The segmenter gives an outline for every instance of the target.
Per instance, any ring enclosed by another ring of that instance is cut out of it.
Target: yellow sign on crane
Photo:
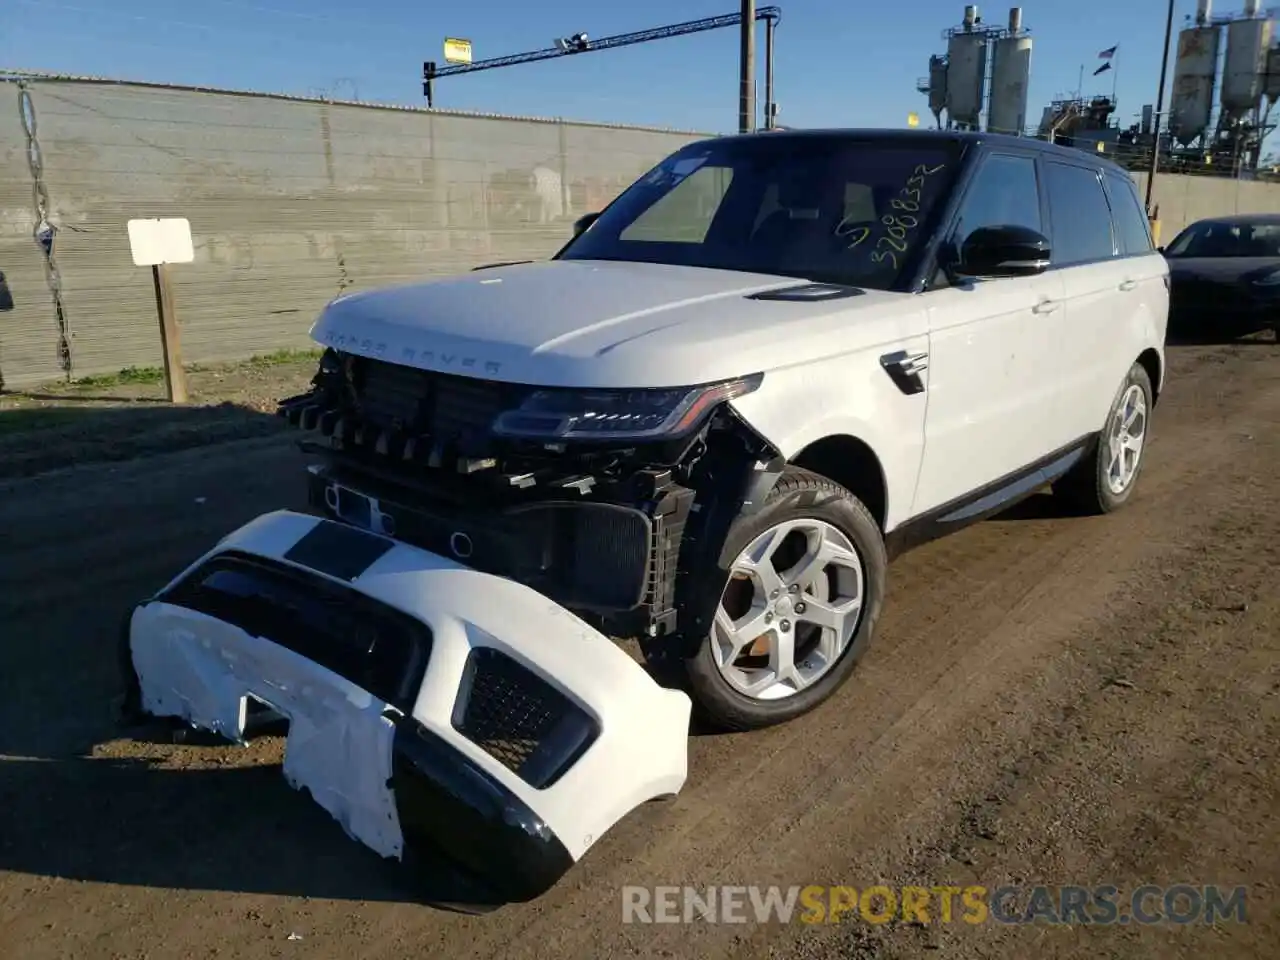
[[[444,58],[447,62],[468,64],[472,62],[472,44],[470,40],[458,38],[445,38],[444,43]]]

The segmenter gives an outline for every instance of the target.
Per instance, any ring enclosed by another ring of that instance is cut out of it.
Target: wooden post
[[[179,329],[175,312],[172,291],[166,263],[152,265],[153,278],[160,328],[166,386],[169,401],[175,403],[185,403],[188,398],[187,387],[183,365]]]

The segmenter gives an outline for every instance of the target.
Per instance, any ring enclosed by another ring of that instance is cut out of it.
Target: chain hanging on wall
[[[70,380],[72,369],[71,332],[64,308],[61,277],[54,252],[57,229],[49,218],[49,198],[44,179],[43,158],[38,138],[38,125],[35,107],[26,82],[19,82],[19,111],[23,129],[27,139],[27,157],[33,181],[33,200],[35,219],[32,238],[43,251],[46,279],[53,301],[58,329],[58,356],[60,367]]]

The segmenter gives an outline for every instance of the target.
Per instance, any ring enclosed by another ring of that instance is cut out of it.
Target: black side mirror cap
[[[573,226],[573,234],[574,238],[578,237],[590,227],[600,216],[600,212],[592,212],[584,215],[576,220]]]
[[[1051,266],[1051,247],[1049,239],[1039,232],[1026,227],[1013,225],[1000,225],[976,229],[966,238],[960,250],[959,261],[955,267],[956,272],[965,276],[991,278],[1031,276],[1045,272]]]

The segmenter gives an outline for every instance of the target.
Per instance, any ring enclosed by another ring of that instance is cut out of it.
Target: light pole
[[[1154,184],[1158,169],[1158,157],[1160,145],[1160,131],[1163,114],[1164,97],[1175,1],[1169,0],[1168,5],[1160,78],[1154,118],[1154,136],[1145,202],[1148,218],[1151,214],[1151,206]]]
[[[755,0],[742,0],[741,11],[740,86],[739,121],[739,133],[753,133],[755,126],[755,79],[754,72],[755,50]]]

